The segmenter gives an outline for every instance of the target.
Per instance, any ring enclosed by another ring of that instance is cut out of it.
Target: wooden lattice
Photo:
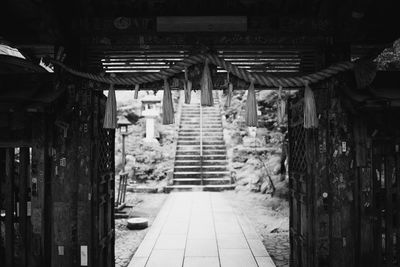
[[[114,141],[115,143],[114,136],[114,130],[100,129],[99,132],[100,141],[99,144],[100,145],[99,150],[100,154],[99,155],[100,159],[99,164],[99,171],[101,172],[112,171],[114,170],[113,161],[114,163]]]
[[[306,130],[303,126],[303,99],[299,99],[295,102],[290,104],[290,118],[289,123],[290,131],[289,129],[290,151],[290,167],[292,171],[299,172],[305,172],[307,166],[306,161],[305,146]]]

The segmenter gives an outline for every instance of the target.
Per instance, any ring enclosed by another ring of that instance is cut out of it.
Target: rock
[[[260,186],[258,185],[253,184],[251,185],[250,186],[250,191],[253,192],[259,192],[260,190]]]
[[[248,177],[247,178],[243,178],[238,180],[237,183],[237,185],[244,186],[245,186],[250,183],[252,179]]]
[[[245,164],[246,163],[240,162],[233,162],[232,165],[233,170],[234,169],[238,169],[242,168]]]
[[[267,191],[269,187],[270,186],[268,181],[264,181],[266,182],[263,182],[260,188],[260,192],[263,194],[265,194]]]
[[[259,183],[260,181],[260,176],[255,176],[251,179],[251,183],[254,185]]]

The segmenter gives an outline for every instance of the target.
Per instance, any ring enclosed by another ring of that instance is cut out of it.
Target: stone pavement
[[[128,267],[218,267],[276,267],[263,245],[260,238],[249,221],[244,215],[233,209],[223,195],[216,192],[183,192],[181,193],[171,193],[150,229],[131,261]]]

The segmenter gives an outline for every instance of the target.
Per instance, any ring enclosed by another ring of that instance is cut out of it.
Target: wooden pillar
[[[14,195],[14,148],[7,148],[5,158],[6,175],[5,196],[5,208],[6,212],[5,225],[5,261],[6,267],[13,267],[14,265],[14,204],[15,200]]]
[[[68,131],[56,126],[53,129],[55,146],[52,149],[53,158],[52,179],[52,211],[53,215],[52,236],[52,245],[51,266],[58,267],[76,266],[76,248],[74,245],[74,239],[76,236],[76,224],[73,205],[75,196],[74,191],[76,190],[74,181],[77,167],[75,164],[76,153],[74,144],[73,131],[75,130],[71,124],[71,121],[62,121],[69,125]]]
[[[92,219],[92,208],[91,203],[93,197],[92,194],[92,179],[93,169],[91,148],[92,144],[91,136],[92,128],[90,123],[93,118],[92,113],[92,92],[89,90],[79,90],[79,124],[77,134],[78,141],[77,143],[78,147],[77,162],[79,165],[77,173],[78,183],[78,227],[77,231],[78,241],[78,246],[80,251],[79,256],[80,266],[94,266],[94,265],[91,259],[93,256],[93,251],[92,247],[96,245],[91,242],[93,230]]]
[[[6,153],[5,155],[6,150],[4,148],[0,148],[0,210],[4,210],[3,202],[5,195],[5,191],[3,195],[3,185],[5,181],[5,159]],[[0,231],[0,242],[1,240],[0,247],[0,259],[5,259],[5,248],[3,245],[3,241],[5,237],[2,231]],[[2,224],[3,226],[3,222],[0,222],[0,228]]]
[[[33,139],[34,141],[32,145],[31,190],[32,213],[31,218],[32,227],[31,248],[31,253],[30,264],[33,266],[49,266],[49,261],[45,259],[49,257],[49,251],[51,248],[51,225],[51,211],[48,207],[51,203],[51,198],[44,199],[46,196],[50,195],[50,188],[46,188],[46,183],[49,183],[50,178],[49,171],[45,169],[49,162],[48,156],[49,150],[49,140],[47,136],[45,121],[45,116],[49,116],[46,114],[35,117],[36,122],[33,130]]]
[[[17,214],[19,213],[19,223],[21,238],[20,264],[23,267],[27,266],[27,260],[29,253],[29,247],[30,242],[28,234],[30,226],[28,214],[28,187],[30,175],[30,151],[29,147],[21,147],[19,151],[19,187],[18,194],[19,192],[18,201],[18,205],[19,203]]]

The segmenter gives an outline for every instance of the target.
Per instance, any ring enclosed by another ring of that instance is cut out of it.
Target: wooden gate
[[[307,132],[303,125],[303,100],[297,98],[289,100],[289,112],[288,116],[289,128],[289,149],[289,186],[290,194],[289,198],[290,206],[290,233],[291,255],[291,266],[300,267],[307,267],[309,263],[310,250],[309,245],[310,242],[309,237],[309,220],[311,220],[309,202],[308,198],[310,197],[309,189],[311,184],[310,178],[307,174],[306,145],[307,139]]]
[[[96,249],[94,262],[93,266],[107,267],[114,266],[115,257],[114,254],[115,234],[114,230],[115,226],[114,219],[114,209],[115,195],[114,191],[115,183],[114,156],[115,130],[111,130],[103,129],[103,117],[105,106],[105,98],[101,98],[94,104],[95,108],[98,112],[96,122],[94,126],[96,136],[93,148],[94,158],[96,163],[97,175],[94,176],[93,186],[94,198],[93,202],[95,213],[93,219],[93,224],[98,231],[93,236],[95,240],[93,244],[98,244]]]
[[[1,227],[0,238],[1,242],[0,247],[0,259],[7,266],[27,266],[32,258],[31,253],[35,249],[31,247],[32,232],[31,217],[32,213],[31,190],[31,149],[28,147],[8,148],[0,148],[0,190],[1,194],[0,207],[1,212],[0,223]]]
[[[374,253],[376,262],[374,266],[399,266],[400,246],[399,240],[400,230],[400,189],[399,172],[400,162],[399,145],[392,139],[381,140],[375,139],[372,143],[372,183],[373,203],[370,203],[373,212],[374,244]]]

